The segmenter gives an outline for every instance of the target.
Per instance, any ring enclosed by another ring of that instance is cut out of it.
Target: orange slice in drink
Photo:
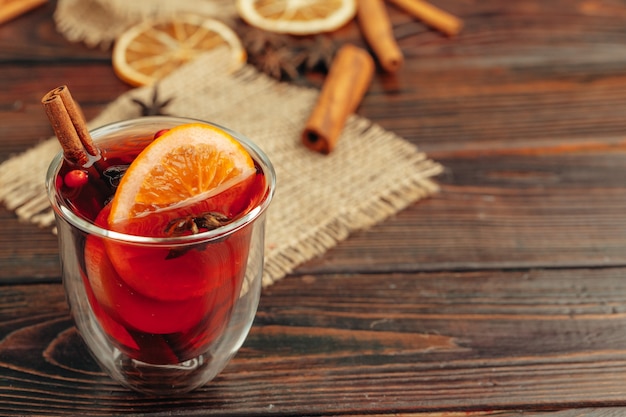
[[[190,123],[173,128],[157,138],[142,151],[130,165],[122,178],[111,203],[107,221],[109,229],[126,234],[159,237],[169,237],[171,223],[178,224],[185,219],[209,213],[219,213],[230,219],[244,213],[249,203],[249,190],[254,187],[257,171],[252,158],[246,149],[228,133],[216,127],[200,123]],[[217,294],[226,293],[225,300],[236,296],[245,272],[251,228],[245,227],[216,241],[191,243],[185,246],[150,246],[129,244],[118,241],[106,241],[107,255],[119,277],[135,291],[147,298],[172,301],[189,300],[200,296],[207,305],[217,304]]]
[[[231,70],[236,70],[245,64],[246,58],[246,53],[237,34],[225,24],[215,19],[193,15],[183,15],[175,17],[170,20],[154,20],[146,21],[130,28],[117,39],[114,46],[112,59],[114,71],[120,79],[134,86],[138,86],[152,84],[167,75],[180,66],[196,58],[199,54],[211,51],[219,47],[225,47],[229,48],[232,61]]]
[[[356,10],[356,0],[237,0],[237,7],[240,17],[251,25],[268,31],[298,35],[306,35],[332,31],[340,28],[355,16]]]
[[[154,213],[179,209],[210,198],[242,183],[257,173],[253,161],[247,150],[228,133],[214,126],[198,123],[190,123],[173,128],[157,138],[141,152],[131,164],[121,180],[111,204],[111,210],[108,220],[109,225],[114,231],[118,224]]]

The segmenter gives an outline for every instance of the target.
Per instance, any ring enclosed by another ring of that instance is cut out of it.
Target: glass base
[[[216,368],[211,354],[207,353],[181,363],[165,365],[149,364],[129,357],[116,348],[113,353],[113,361],[116,365],[113,377],[126,387],[150,395],[172,395],[186,393],[203,385],[209,380],[213,379],[222,369]]]

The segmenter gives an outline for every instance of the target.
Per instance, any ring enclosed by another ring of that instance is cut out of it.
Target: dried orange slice
[[[215,19],[193,15],[176,16],[170,20],[162,20],[146,21],[130,28],[117,39],[114,46],[112,59],[114,71],[120,79],[134,86],[138,86],[151,84],[167,75],[180,66],[192,60],[202,53],[210,51],[222,46],[228,47],[231,53],[232,61],[231,69],[236,70],[245,64],[246,58],[246,53],[237,34],[225,24]]]
[[[247,150],[228,133],[216,127],[199,123],[190,123],[173,128],[156,139],[141,152],[131,164],[120,182],[111,204],[111,211],[108,218],[109,227],[117,231],[116,225],[154,213],[169,211],[194,204],[232,188],[252,177],[256,172],[253,160]]]
[[[332,31],[338,29],[354,17],[356,12],[356,0],[237,0],[237,9],[241,18],[251,25],[268,31],[298,35],[305,35]]]

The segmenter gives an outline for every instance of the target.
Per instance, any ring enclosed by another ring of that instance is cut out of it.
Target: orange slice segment
[[[134,86],[140,86],[154,83],[182,65],[196,58],[199,54],[211,51],[219,47],[229,47],[232,62],[229,66],[233,71],[244,65],[246,60],[246,53],[237,34],[225,24],[215,19],[193,15],[176,16],[170,20],[154,20],[146,21],[130,28],[117,39],[114,46],[112,59],[114,71],[120,79]]]
[[[200,202],[234,187],[252,177],[256,172],[253,160],[245,148],[230,135],[214,126],[197,123],[191,123],[176,127],[161,135],[143,150],[131,164],[120,182],[111,204],[111,211],[108,218],[109,226],[116,231],[115,225],[152,214],[183,207]]]
[[[356,12],[356,0],[237,0],[237,9],[241,18],[251,25],[268,31],[298,35],[305,35],[332,31],[338,29],[354,17]]]

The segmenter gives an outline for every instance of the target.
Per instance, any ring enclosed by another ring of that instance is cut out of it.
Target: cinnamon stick
[[[85,166],[89,165],[99,156],[99,152],[93,142],[88,130],[81,110],[73,99],[67,86],[60,86],[48,92],[42,99],[42,103],[56,136],[61,144],[65,157],[68,161],[80,166]]]
[[[0,0],[0,24],[4,23],[17,17],[29,11],[46,3],[48,0]]]
[[[449,36],[454,36],[459,33],[463,26],[462,20],[455,16],[423,0],[388,0],[391,2],[422,21],[427,25],[435,29],[440,31]]]
[[[374,63],[370,54],[366,51],[348,43],[339,49],[334,59],[315,106],[305,126],[302,136],[303,144],[310,149],[326,154],[330,153],[335,147],[347,119],[357,108],[370,85],[374,72]]]
[[[397,43],[393,33],[392,25],[383,0],[359,0],[357,11],[357,19],[362,33],[365,39],[372,49],[383,69],[388,72],[395,72],[403,65],[404,57]]]

